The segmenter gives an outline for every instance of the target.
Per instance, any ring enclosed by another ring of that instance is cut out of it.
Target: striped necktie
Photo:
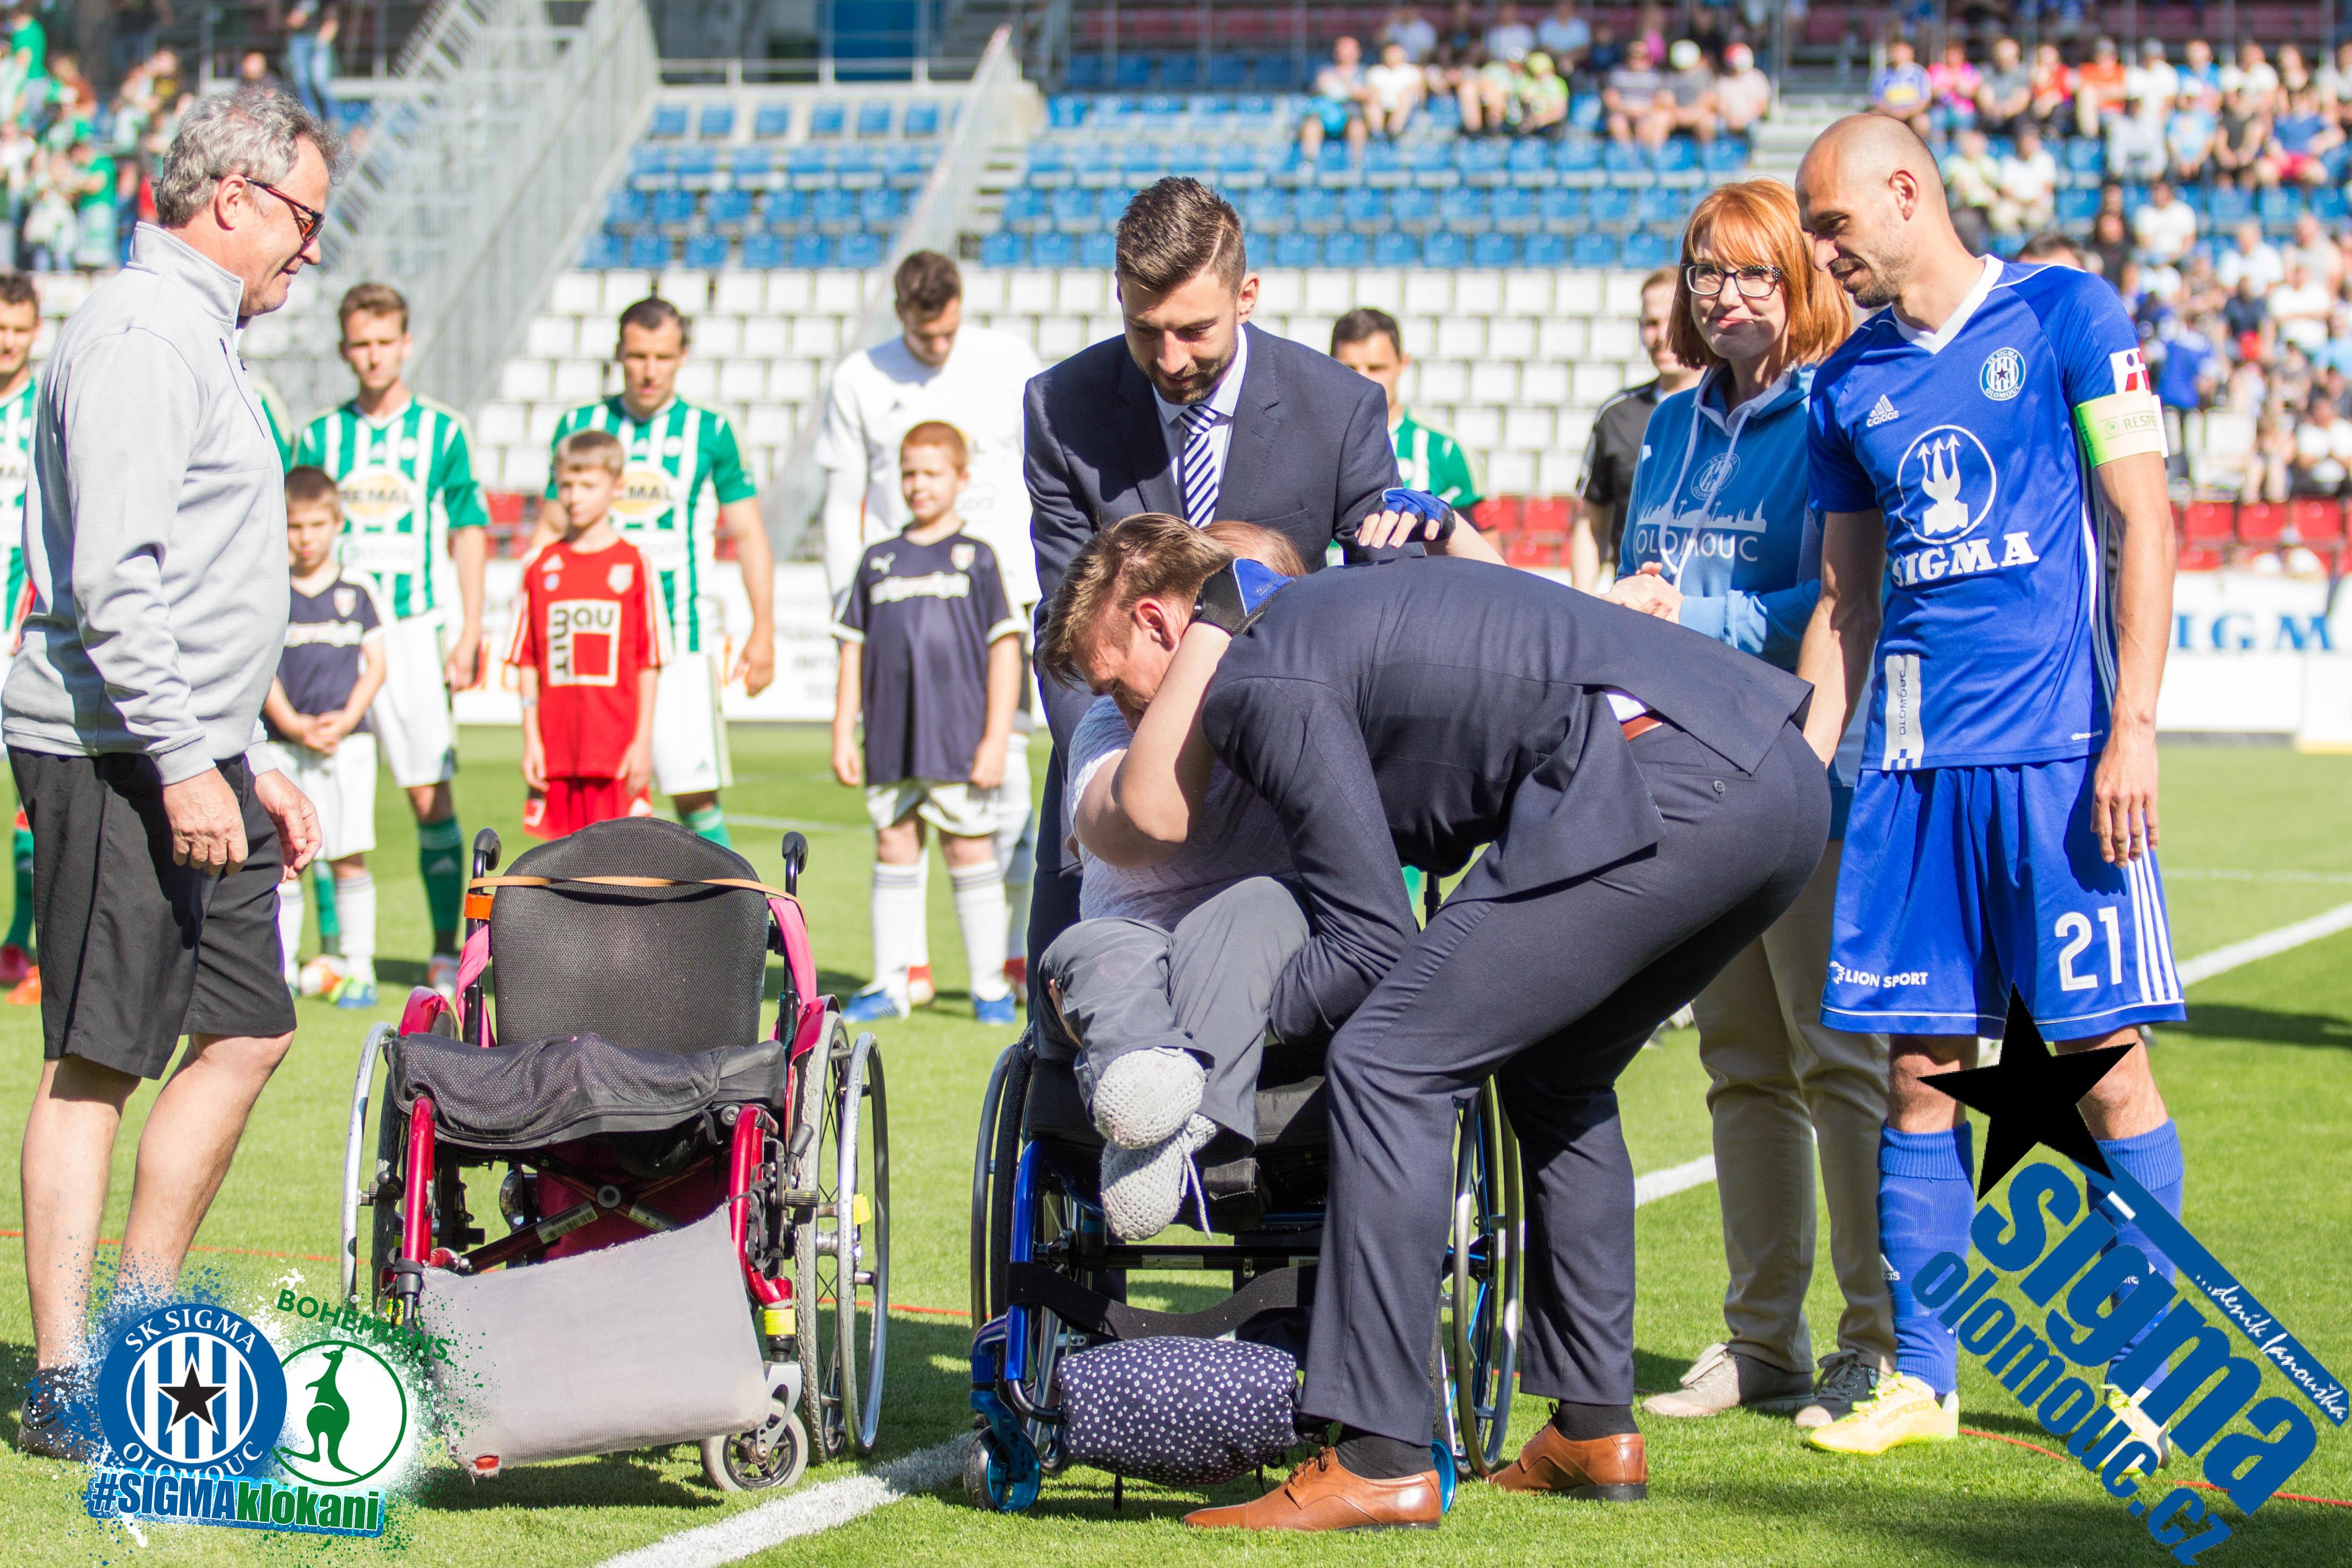
[[[1220,479],[1212,442],[1217,414],[1205,402],[1188,407],[1182,416],[1187,433],[1181,470],[1186,519],[1197,528],[1214,520]]]

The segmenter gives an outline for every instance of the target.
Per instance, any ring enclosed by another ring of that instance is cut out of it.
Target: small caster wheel
[[[780,1399],[774,1399],[767,1420],[755,1430],[703,1439],[699,1448],[707,1478],[722,1492],[783,1489],[795,1484],[804,1473],[810,1452],[809,1437],[796,1412]]]

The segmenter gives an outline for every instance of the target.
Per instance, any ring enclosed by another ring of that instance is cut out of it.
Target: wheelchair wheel
[[[1457,1168],[1445,1297],[1446,1334],[1441,1361],[1449,1375],[1451,1406],[1445,1413],[1447,1434],[1463,1472],[1486,1477],[1499,1466],[1507,1437],[1516,1378],[1522,1286],[1522,1186],[1517,1145],[1492,1082],[1463,1113],[1457,1141]]]
[[[805,1062],[800,1119],[818,1133],[805,1150],[799,1187],[818,1197],[795,1235],[797,1347],[802,1364],[803,1409],[814,1450],[824,1458],[869,1454],[877,1443],[887,1335],[888,1160],[886,1095],[879,1052],[870,1033],[849,1042],[845,1027],[836,1019],[823,1059]]]
[[[363,1040],[355,1073],[347,1133],[341,1210],[341,1226],[339,1253],[340,1300],[348,1304],[358,1301],[359,1270],[359,1211],[362,1205],[376,1205],[380,1196],[379,1175],[366,1160],[366,1144],[375,1069],[382,1049],[395,1034],[391,1025],[380,1024]],[[375,1250],[372,1236],[371,1261]]]
[[[975,1149],[971,1195],[970,1249],[971,1321],[974,1332],[1004,1311],[1006,1302],[1005,1270],[1009,1247],[1011,1204],[1029,1069],[1024,1041],[1017,1041],[1000,1054],[984,1093]]]
[[[707,1478],[722,1492],[782,1489],[795,1483],[803,1473],[809,1458],[810,1439],[797,1412],[780,1396],[772,1396],[769,1416],[762,1425],[748,1432],[703,1439],[699,1449]]]

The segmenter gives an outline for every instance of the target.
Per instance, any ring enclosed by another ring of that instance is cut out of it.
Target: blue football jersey
[[[2062,267],[2021,267],[1989,258],[1982,280],[1937,333],[1917,332],[1886,308],[1862,325],[1815,377],[1809,442],[1812,505],[1824,513],[1880,510],[1887,531],[1885,613],[1876,657],[1879,680],[1864,750],[1864,767],[1883,769],[2015,764],[2092,756],[2108,728],[2115,665],[2112,587],[2118,535],[2077,429],[2077,411],[2124,392],[2145,398],[2149,385],[2134,327],[2114,288],[2093,276]]]

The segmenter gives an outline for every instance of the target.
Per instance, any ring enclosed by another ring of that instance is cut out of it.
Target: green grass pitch
[[[1624,1564],[2158,1564],[2165,1554],[2079,1468],[1982,1438],[1847,1462],[1804,1450],[1787,1421],[1741,1414],[1694,1425],[1644,1419],[1654,1478],[1650,1502],[1619,1508],[1507,1496],[1468,1485],[1442,1531],[1428,1535],[1267,1541],[1198,1538],[1174,1522],[1200,1496],[1135,1485],[1114,1513],[1108,1478],[1077,1470],[1053,1480],[1030,1515],[1001,1518],[971,1511],[953,1490],[907,1501],[755,1558],[769,1564],[1517,1562]],[[2352,1210],[2342,1185],[2352,1164],[2352,932],[2231,972],[2193,989],[2189,1024],[2160,1030],[2155,1067],[2189,1148],[2189,1222],[2318,1356],[2352,1373]],[[524,1469],[478,1488],[446,1469],[428,1477],[400,1547],[182,1527],[150,1531],[144,1547],[84,1519],[67,1469],[0,1448],[0,1563],[413,1563],[463,1568],[584,1564],[768,1500],[726,1498],[709,1489],[689,1448]],[[894,1295],[886,1452],[925,1447],[966,1427],[966,1204],[976,1103],[989,1066],[1011,1034],[971,1021],[944,875],[933,876],[931,943],[941,994],[936,1008],[880,1030],[893,1100]],[[369,1016],[304,1001],[297,1047],[260,1104],[192,1261],[258,1289],[297,1273],[318,1294],[331,1287],[345,1108],[358,1042],[422,974],[423,912],[405,807],[386,784],[379,802],[384,1008]],[[2352,758],[2173,747],[2165,753],[2164,847],[2176,950],[2182,959],[2352,900]],[[831,782],[820,731],[743,728],[735,735],[737,842],[767,876],[778,875],[777,829],[741,825],[741,815],[818,824],[805,893],[827,988],[851,989],[866,974],[868,841],[857,800]],[[1668,1387],[1691,1354],[1718,1335],[1723,1266],[1715,1189],[1703,1186],[1640,1211],[1639,1381]],[[1636,1169],[1656,1169],[1708,1151],[1695,1037],[1677,1032],[1641,1056],[1621,1087]],[[2352,1563],[2352,1511],[2279,1500],[2238,1526],[2207,1564]],[[467,730],[457,791],[466,829],[495,825],[520,851],[513,732]],[[13,1400],[31,1363],[13,1157],[0,1186],[0,1388]],[[13,1144],[38,1065],[37,1015],[0,1007],[0,1124]],[[1964,1374],[1964,1425],[2028,1441],[2050,1442],[1996,1384]],[[2319,1451],[2288,1490],[2352,1499],[2352,1436],[2322,1423]],[[145,1094],[120,1141],[108,1235],[119,1235]],[[1837,1316],[1824,1250],[1810,1313],[1818,1340]],[[1162,1299],[1192,1304],[1206,1287],[1161,1283]],[[1530,1431],[1547,1409],[1522,1397],[1514,1426]],[[803,1487],[853,1473],[836,1464],[812,1469]]]

